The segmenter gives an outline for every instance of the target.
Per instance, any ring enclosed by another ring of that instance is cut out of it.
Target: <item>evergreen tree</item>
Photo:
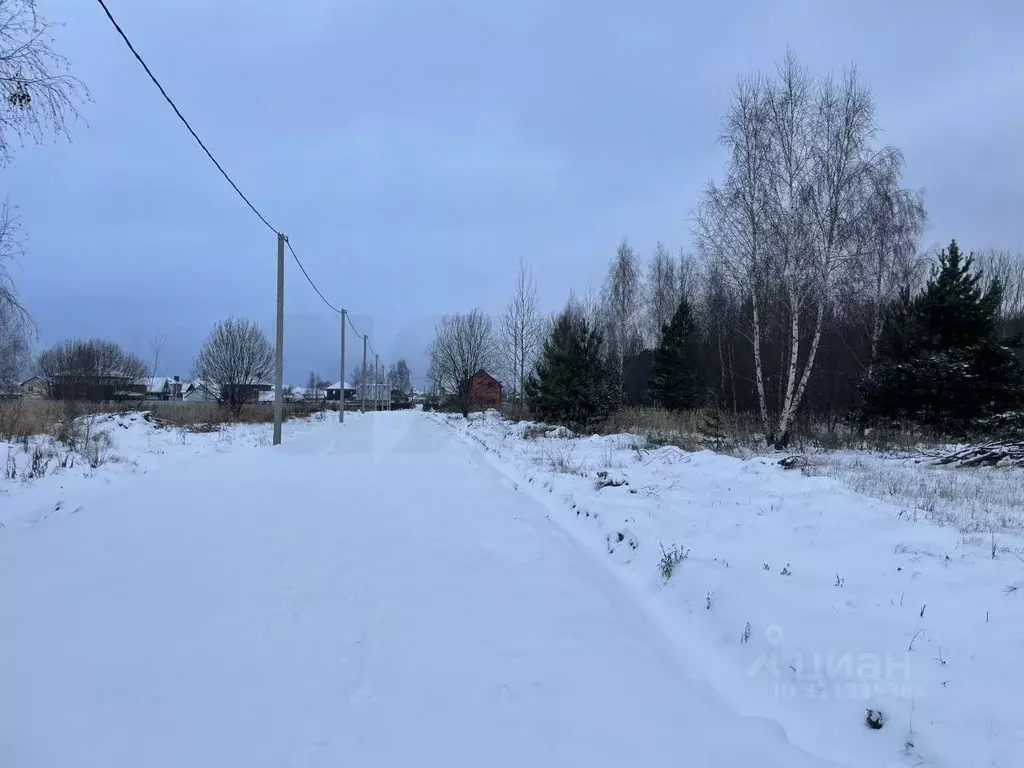
[[[999,310],[1003,287],[995,280],[985,292],[981,287],[981,272],[973,269],[973,257],[964,257],[955,241],[942,254],[922,294],[912,299],[906,290],[889,313],[877,357],[864,388],[868,415],[909,419],[944,429],[963,430],[972,420],[1007,411],[1021,403],[1024,379],[1018,361],[1000,338]]]
[[[676,411],[698,406],[700,393],[699,342],[690,304],[684,295],[681,300],[670,322],[663,327],[660,342],[655,351],[650,389],[654,400],[668,410]]]
[[[571,304],[556,318],[553,328],[545,341],[533,375],[527,380],[525,388],[532,412],[543,421],[565,425],[577,431],[583,431],[609,417],[616,396],[609,370],[602,353],[603,336],[596,329],[591,327],[583,313]]]

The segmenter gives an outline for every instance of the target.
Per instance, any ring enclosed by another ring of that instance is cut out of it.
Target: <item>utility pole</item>
[[[360,378],[361,400],[361,411],[364,415],[366,411],[366,390],[367,386],[366,377],[368,372],[367,359],[367,352],[368,338],[364,333],[363,340],[363,364]]]
[[[276,318],[275,373],[275,392],[273,412],[274,419],[273,430],[273,445],[279,445],[281,441],[283,410],[283,353],[284,331],[283,327],[284,319],[284,269],[286,236],[278,232],[277,249],[277,295]]]
[[[374,404],[374,410],[376,411],[380,410],[380,387],[379,364],[379,355],[375,355],[374,380],[375,381]]]
[[[345,386],[346,352],[346,334],[347,310],[342,309],[341,314],[341,354],[340,371],[341,375],[339,397],[339,423],[344,425],[345,399]]]

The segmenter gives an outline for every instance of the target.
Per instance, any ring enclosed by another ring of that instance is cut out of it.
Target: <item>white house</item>
[[[182,390],[182,401],[192,403],[213,403],[217,402],[217,394],[216,385],[208,385],[201,380],[195,380],[186,383]]]

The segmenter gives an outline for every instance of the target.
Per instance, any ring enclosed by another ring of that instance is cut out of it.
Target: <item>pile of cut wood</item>
[[[1024,468],[1024,441],[1015,440],[1013,441],[994,441],[962,449],[937,459],[934,463],[938,465],[951,465],[964,468],[997,465]]]

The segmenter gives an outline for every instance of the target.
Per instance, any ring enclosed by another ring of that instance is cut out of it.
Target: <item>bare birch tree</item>
[[[492,320],[487,314],[477,308],[466,314],[445,315],[436,326],[436,336],[429,349],[432,375],[436,376],[442,387],[453,394],[463,416],[467,417],[473,405],[472,381],[478,371],[494,367],[497,355]]]
[[[765,92],[766,114],[768,125],[767,161],[763,180],[771,248],[770,277],[783,301],[788,320],[789,342],[783,373],[784,385],[779,390],[782,400],[776,424],[768,426],[767,435],[771,442],[784,443],[792,414],[801,397],[817,351],[825,309],[823,271],[812,243],[814,207],[813,194],[819,170],[816,154],[821,148],[815,145],[815,90],[813,80],[791,54],[787,54],[774,80],[768,82]],[[809,311],[813,313],[811,347],[804,360],[800,360],[800,345],[803,322],[810,320]]]
[[[502,369],[515,390],[520,407],[524,404],[524,384],[532,370],[544,338],[544,320],[539,309],[536,283],[526,263],[521,261],[516,283],[515,293],[507,305],[501,320],[498,335],[498,349],[502,363]]]
[[[868,169],[865,210],[862,220],[861,249],[858,257],[852,260],[846,272],[849,287],[858,295],[868,323],[869,357],[866,363],[866,378],[871,379],[873,362],[881,335],[885,310],[897,297],[903,287],[915,289],[924,271],[924,261],[917,249],[927,221],[922,192],[901,188],[903,157],[898,151],[893,150],[881,156]]]
[[[677,271],[677,263],[663,243],[658,241],[648,266],[645,295],[646,305],[644,336],[645,343],[652,348],[658,345],[661,338],[662,330],[671,320],[678,306],[682,287]]]
[[[764,181],[767,175],[769,137],[765,80],[760,75],[739,80],[723,122],[723,131],[720,140],[730,154],[724,184],[708,183],[695,215],[695,233],[698,246],[708,259],[719,266],[723,278],[749,303],[751,314],[750,322],[754,363],[754,381],[759,409],[766,436],[772,434],[765,392],[763,364],[761,356],[762,310],[766,284],[770,274],[767,209]]]
[[[620,244],[609,269],[602,296],[602,303],[609,357],[612,363],[619,390],[620,400],[624,397],[625,363],[642,350],[642,320],[643,298],[640,266],[636,253],[624,238]]]
[[[680,248],[676,273],[678,281],[678,290],[680,298],[684,296],[691,300],[695,305],[700,294],[700,285],[703,278],[702,265],[700,261],[695,255]]]
[[[834,307],[839,284],[861,253],[872,168],[891,161],[893,149],[875,150],[871,145],[876,132],[872,99],[852,68],[839,80],[828,78],[815,82],[791,54],[787,55],[773,79],[754,78],[741,81],[725,119],[723,139],[731,154],[724,187],[708,186],[698,214],[698,239],[704,249],[718,259],[741,293],[751,301],[755,380],[767,440],[781,447],[786,444],[793,417],[803,397],[815,363],[826,313]],[[764,392],[764,370],[761,359],[762,305],[767,291],[781,299],[787,342],[783,352],[778,411],[771,418]]]
[[[809,172],[799,205],[807,211],[798,218],[807,223],[806,241],[797,236],[796,243],[806,247],[811,259],[806,267],[787,281],[786,289],[791,297],[794,286],[808,285],[807,298],[815,307],[808,354],[802,364],[799,358],[800,312],[791,306],[791,343],[786,380],[786,393],[775,434],[779,445],[787,443],[790,423],[802,399],[813,368],[820,341],[824,315],[836,302],[842,278],[861,253],[863,222],[873,169],[890,162],[895,151],[888,147],[877,150],[872,146],[877,130],[874,120],[874,105],[870,92],[860,81],[855,68],[849,68],[839,81],[829,77],[819,82],[809,109]],[[784,93],[791,77],[807,80],[803,70],[789,54],[780,72],[779,81]],[[778,137],[785,138],[787,134],[779,130]],[[798,136],[804,136],[802,124]]]

